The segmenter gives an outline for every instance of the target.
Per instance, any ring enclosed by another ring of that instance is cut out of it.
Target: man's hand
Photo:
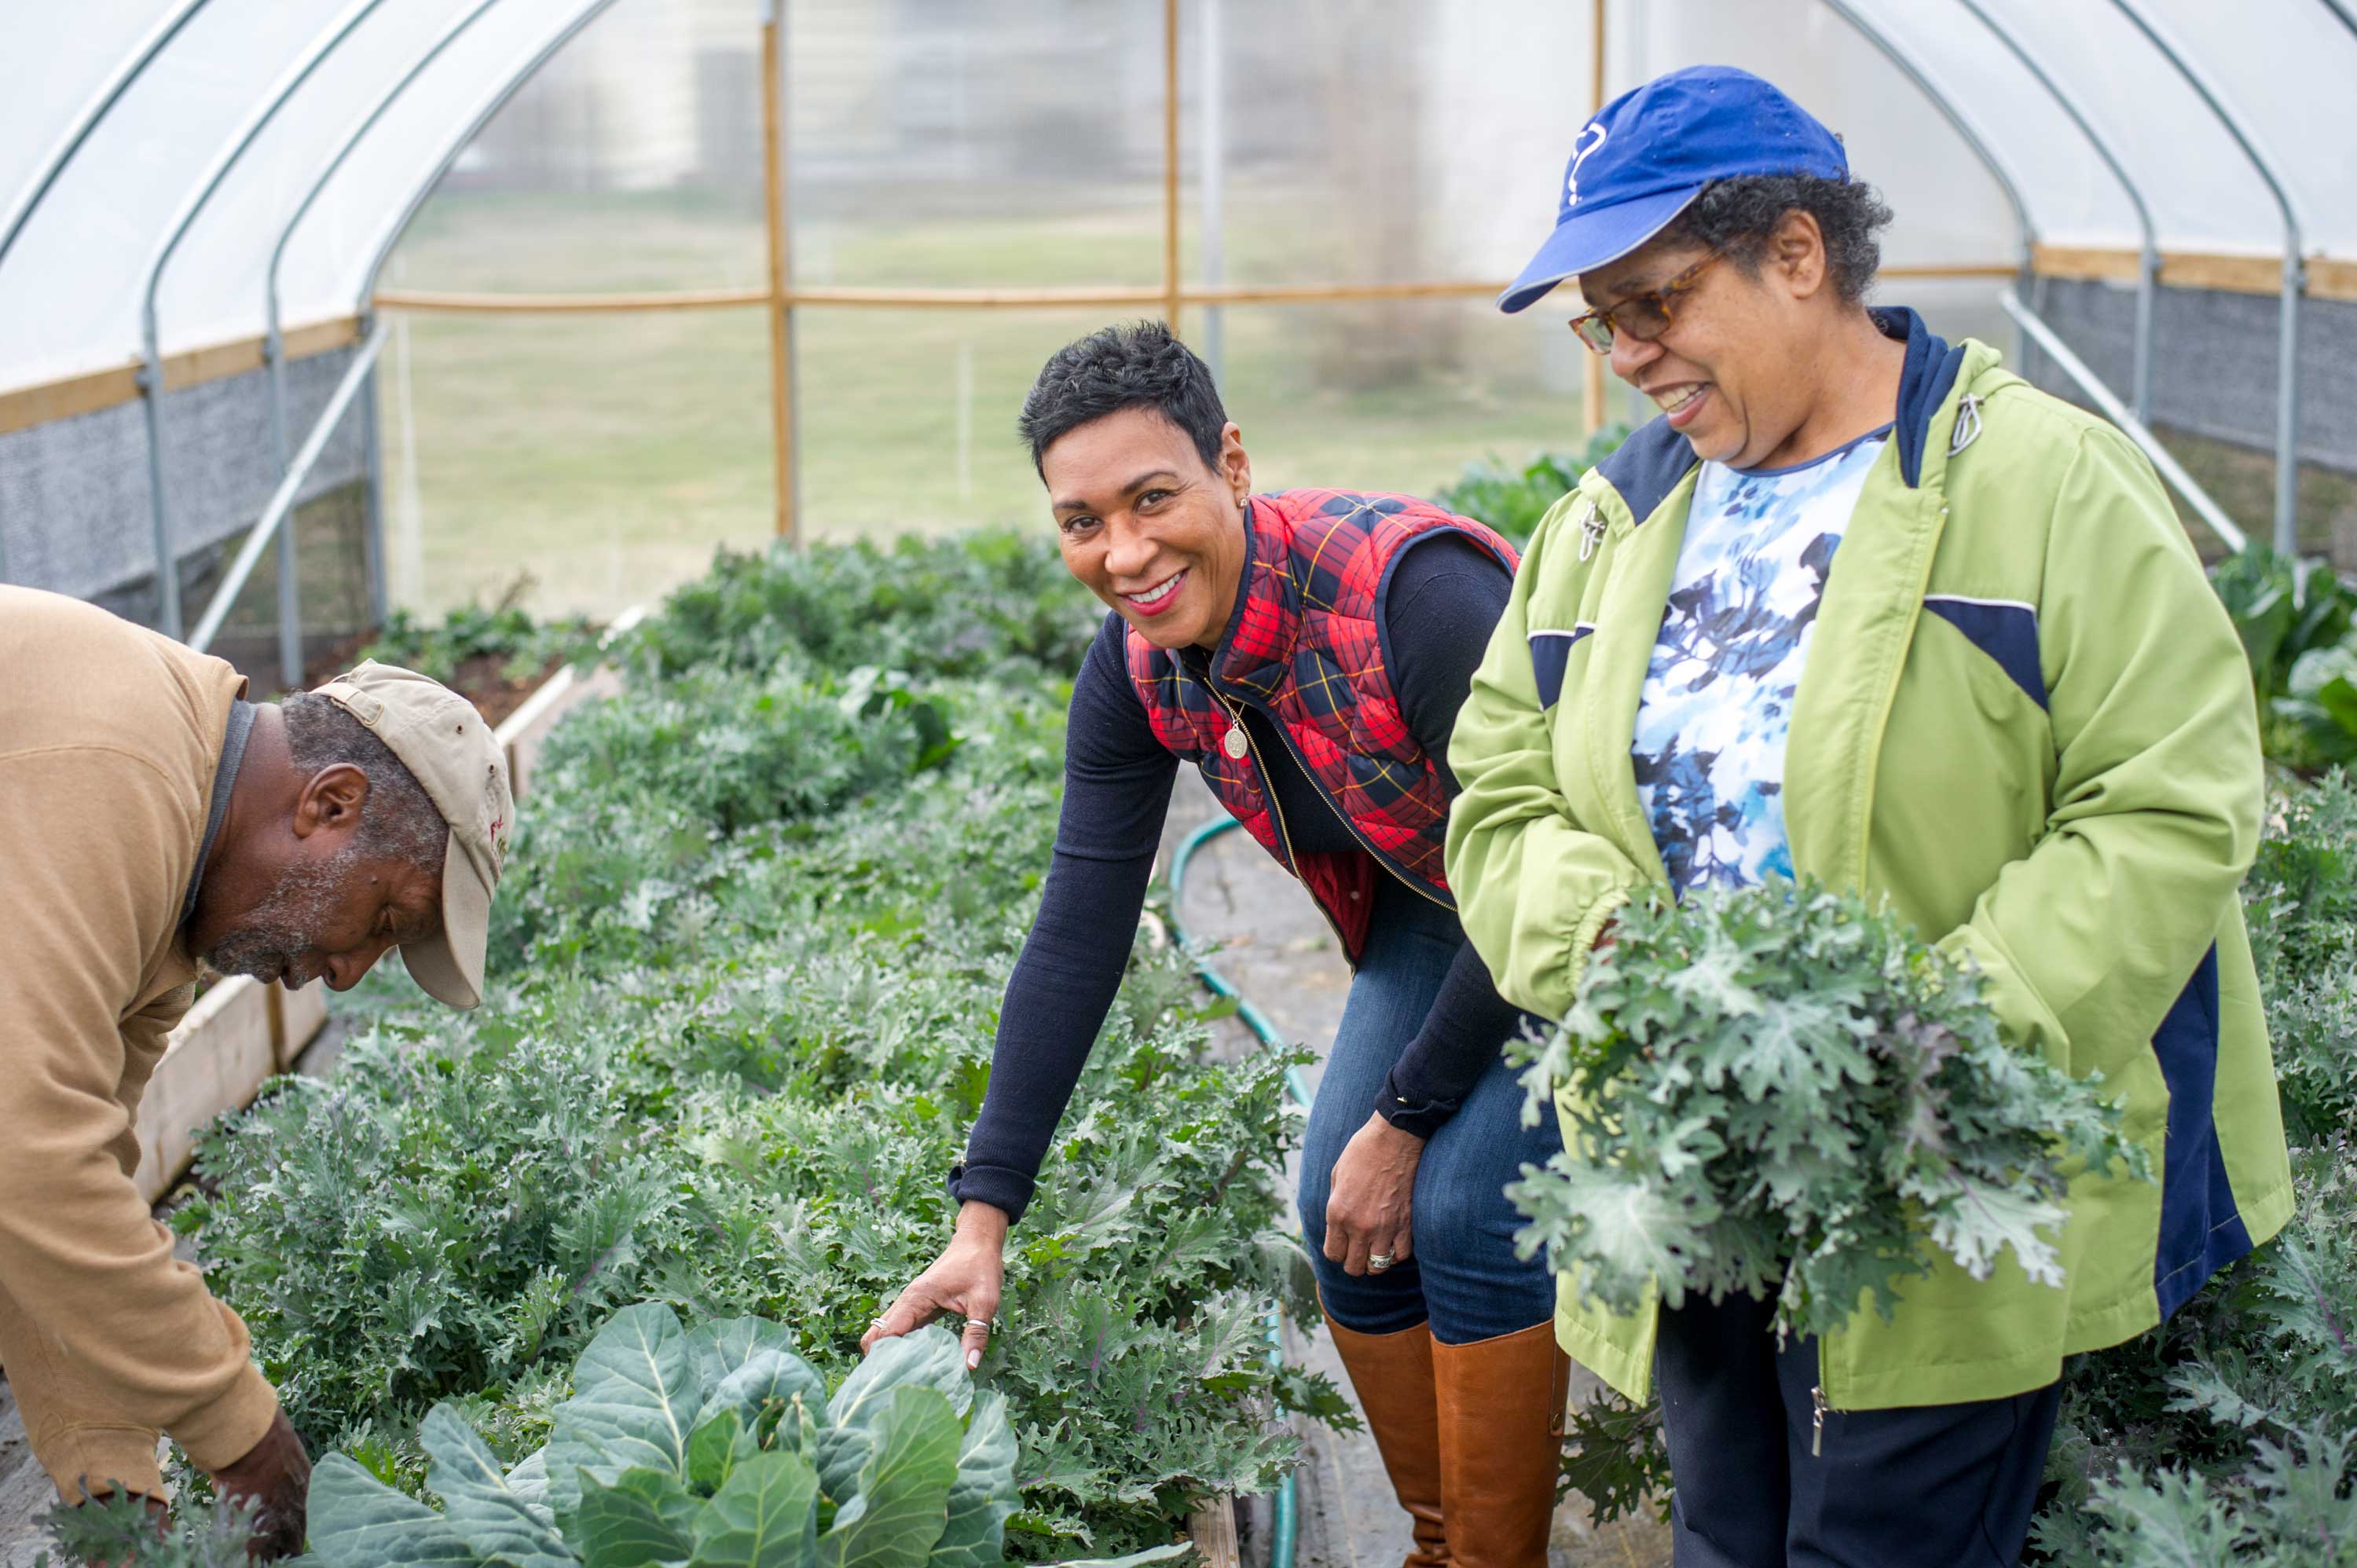
[[[973,1199],[963,1204],[952,1242],[938,1260],[911,1283],[872,1325],[860,1342],[864,1356],[880,1340],[910,1333],[946,1313],[959,1313],[965,1320],[961,1338],[969,1372],[979,1368],[1003,1293],[1005,1240],[1011,1222],[1006,1211]]]
[[[1412,1256],[1412,1193],[1425,1140],[1394,1127],[1379,1115],[1373,1115],[1352,1137],[1333,1168],[1326,1216],[1325,1256],[1341,1264],[1353,1276],[1383,1272],[1369,1263],[1370,1256],[1387,1255],[1394,1264]]]
[[[248,1556],[257,1562],[300,1554],[307,1536],[307,1502],[311,1466],[303,1444],[282,1410],[259,1443],[242,1457],[210,1474],[220,1495],[258,1506],[254,1534],[248,1545]]]

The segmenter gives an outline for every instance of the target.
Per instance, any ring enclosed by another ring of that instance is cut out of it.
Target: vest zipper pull
[[[1586,513],[1581,524],[1582,533],[1577,560],[1582,563],[1588,561],[1599,544],[1607,526],[1598,508],[1591,502],[1587,502]]]
[[[1828,1408],[1821,1385],[1813,1387],[1811,1391],[1813,1403],[1813,1457],[1821,1457],[1825,1417]]]

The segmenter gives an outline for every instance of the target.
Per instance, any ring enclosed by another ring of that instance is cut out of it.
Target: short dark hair
[[[1104,328],[1063,347],[1048,360],[1021,407],[1017,428],[1039,470],[1046,448],[1074,428],[1129,408],[1152,407],[1188,435],[1207,467],[1216,468],[1227,418],[1209,367],[1158,321],[1144,320]]]
[[[445,865],[448,834],[447,822],[421,784],[383,742],[344,706],[317,693],[305,693],[287,696],[280,704],[289,752],[296,769],[307,778],[328,767],[346,763],[361,770],[370,787],[354,850],[367,858],[398,860],[438,874]]]
[[[1725,250],[1749,275],[1757,276],[1765,258],[1768,241],[1783,215],[1796,209],[1812,214],[1822,231],[1830,277],[1841,301],[1854,305],[1863,301],[1880,264],[1879,231],[1892,220],[1893,213],[1868,183],[1801,175],[1740,177],[1711,181],[1670,226],[1669,233],[1711,250]]]

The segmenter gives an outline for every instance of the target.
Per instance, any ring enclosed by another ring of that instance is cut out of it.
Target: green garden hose
[[[1195,946],[1180,915],[1187,870],[1196,851],[1209,840],[1240,825],[1234,818],[1223,814],[1196,828],[1180,843],[1173,855],[1168,878],[1173,891],[1171,922],[1179,942],[1193,954]],[[1239,1018],[1260,1042],[1276,1047],[1286,1043],[1268,1016],[1202,957],[1193,958],[1198,975],[1211,993],[1237,1002]],[[1288,1474],[1277,1490],[1274,1509],[1271,1568],[1294,1568],[1298,1530],[1297,1477]],[[1267,1318],[1268,1359],[1271,1365],[1282,1364],[1282,1309],[1273,1304]],[[1314,1095],[1298,1065],[1286,1069],[1285,1083],[1291,1097],[1307,1112]]]

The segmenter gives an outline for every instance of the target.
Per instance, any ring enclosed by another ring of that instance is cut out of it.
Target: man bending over
[[[70,597],[0,585],[0,865],[8,899],[0,925],[0,1356],[37,1456],[70,1502],[116,1490],[157,1497],[156,1436],[168,1432],[225,1493],[260,1505],[260,1554],[300,1551],[309,1465],[303,1447],[251,1356],[245,1326],[173,1250],[134,1184],[138,1103],[171,1029],[191,1005],[199,966],[297,987],[317,978],[345,991],[393,946],[425,991],[454,1007],[474,1007],[481,993],[489,909],[513,813],[506,767],[488,727],[468,703],[422,675],[372,662],[283,704],[251,704],[232,667]]]

